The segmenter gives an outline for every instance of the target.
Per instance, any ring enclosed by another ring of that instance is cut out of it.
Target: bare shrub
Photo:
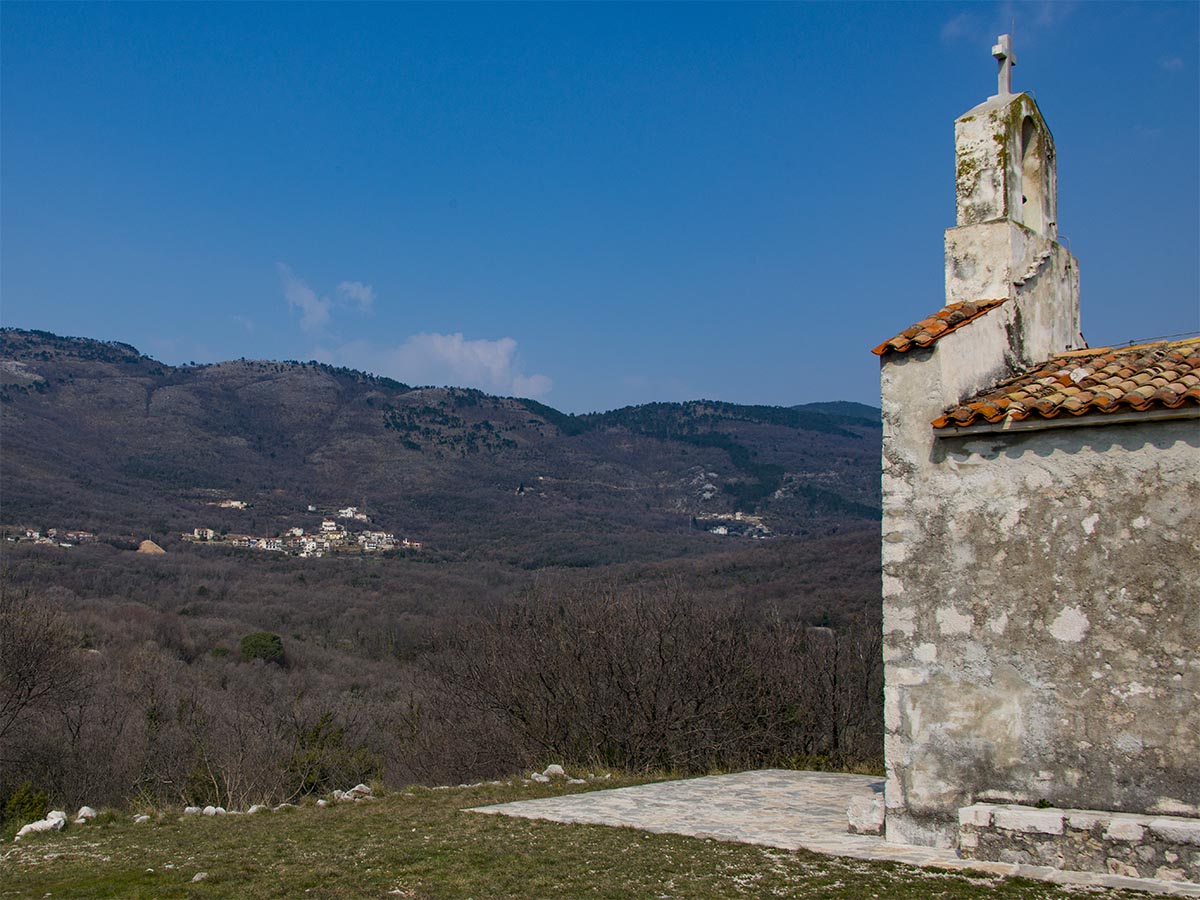
[[[520,601],[501,606],[491,618],[465,622],[448,641],[437,667],[455,701],[479,714],[493,717],[513,734],[523,763],[556,757],[634,769],[662,768],[693,771],[773,764],[801,757],[838,766],[858,764],[877,755],[880,729],[870,714],[882,686],[869,635],[862,629],[837,632],[774,620],[755,622],[739,607],[700,604],[671,581],[653,587],[617,590],[611,586],[574,590],[536,590]]]
[[[83,680],[78,658],[79,639],[69,620],[58,608],[46,601],[32,600],[28,593],[16,594],[0,581],[0,753],[9,734],[23,719],[74,699],[82,687]]]
[[[877,765],[881,752],[880,627],[852,599],[878,590],[855,572],[856,535],[837,543],[846,571],[818,560],[813,549],[768,546],[664,567],[609,569],[613,580],[597,581],[573,571],[540,572],[522,581],[489,565],[292,563],[195,557],[128,563],[102,549],[54,557],[17,550],[8,593],[0,595],[0,799],[27,781],[57,806],[118,805],[133,800],[161,805],[210,804],[240,809],[251,803],[277,802],[377,778],[391,784],[450,783],[508,774],[524,765],[561,759],[635,769],[665,768],[688,772],[781,765],[839,767]],[[287,652],[286,667],[242,657],[240,638],[265,629],[278,635]]]

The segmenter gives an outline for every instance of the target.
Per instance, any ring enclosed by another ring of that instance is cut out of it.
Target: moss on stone
[[[956,180],[958,184],[962,184],[970,179],[978,173],[980,167],[978,161],[971,157],[964,155],[960,155],[957,161],[956,174]]]

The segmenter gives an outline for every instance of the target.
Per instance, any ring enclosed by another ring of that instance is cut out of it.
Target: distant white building
[[[324,519],[321,524],[320,529],[322,533],[331,533],[336,532],[339,528],[338,524],[333,519]]]
[[[364,531],[358,535],[357,540],[364,551],[376,551],[393,549],[396,543],[395,534],[382,531]]]

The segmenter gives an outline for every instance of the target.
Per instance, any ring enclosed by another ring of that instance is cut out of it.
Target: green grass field
[[[530,785],[515,781],[500,785],[432,790],[419,787],[371,802],[212,818],[165,812],[148,824],[134,825],[127,816],[103,816],[100,822],[27,838],[0,849],[0,898],[119,898],[125,900],[188,898],[355,900],[362,898],[415,898],[419,900],[530,900],[564,898],[715,900],[719,898],[809,898],[825,900],[932,900],[991,897],[1027,900],[1075,897],[1131,898],[1147,896],[1128,892],[1069,890],[1036,882],[952,873],[600,826],[566,825],[463,812],[469,807],[590,789],[584,786]],[[635,783],[633,779],[614,776],[604,787]]]

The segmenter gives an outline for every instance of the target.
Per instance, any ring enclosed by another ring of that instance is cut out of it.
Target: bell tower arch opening
[[[1027,227],[1040,234],[1047,234],[1047,173],[1045,169],[1045,155],[1041,132],[1032,116],[1024,116],[1021,129],[1021,208],[1019,220]]]

